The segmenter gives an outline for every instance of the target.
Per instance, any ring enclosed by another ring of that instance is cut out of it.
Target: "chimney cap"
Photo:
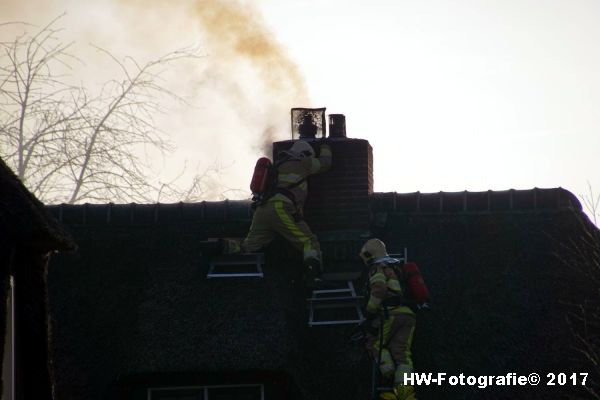
[[[326,138],[326,132],[325,107],[321,108],[291,108],[291,123],[292,139],[297,139]]]

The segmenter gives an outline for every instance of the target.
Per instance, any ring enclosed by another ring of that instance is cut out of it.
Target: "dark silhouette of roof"
[[[207,279],[207,250],[199,242],[208,237],[245,235],[251,219],[248,202],[228,201],[188,204],[51,206],[50,211],[72,230],[80,246],[78,254],[56,256],[50,265],[49,284],[57,396],[72,399],[112,399],[120,392],[134,393],[149,385],[207,383],[236,372],[240,383],[250,376],[287,376],[292,398],[369,399],[370,387],[370,363],[361,349],[348,342],[353,326],[307,327],[305,294],[290,282],[300,257],[279,240],[268,248],[264,279]],[[407,246],[409,259],[418,263],[433,295],[433,310],[418,317],[414,353],[417,371],[490,375],[571,371],[579,366],[570,347],[571,334],[564,317],[569,306],[598,294],[592,282],[564,266],[564,249],[591,226],[574,195],[561,188],[523,191],[420,194],[374,193],[371,198],[371,234],[385,241],[391,253]],[[468,386],[419,387],[420,399],[545,398],[582,392],[572,387],[497,387],[483,391]],[[323,248],[330,258],[355,259],[362,239],[358,238],[337,252],[334,241]],[[352,232],[318,232],[319,236],[341,237]]]
[[[3,381],[0,386],[7,385],[5,378],[10,376],[10,389],[18,399],[26,398],[49,399],[52,392],[49,360],[46,270],[49,254],[52,250],[74,250],[76,246],[71,236],[54,218],[45,208],[43,204],[33,196],[0,158],[0,315],[0,354],[3,353],[5,338],[12,338],[5,333],[9,322],[14,336],[10,347],[15,361],[11,366],[10,375],[4,370],[2,376]],[[11,312],[7,307],[7,297],[11,293]],[[9,284],[11,277],[13,284]]]
[[[20,243],[43,251],[56,250],[72,250],[76,247],[72,237],[52,216],[38,199],[30,193],[2,159],[0,159],[0,227],[6,231],[7,236]]]

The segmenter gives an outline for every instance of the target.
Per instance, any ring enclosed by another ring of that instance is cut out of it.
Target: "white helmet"
[[[300,159],[308,157],[315,157],[315,152],[311,145],[306,142],[307,141],[301,140],[297,140],[287,152],[289,154],[294,157],[300,158]]]
[[[377,239],[369,239],[363,246],[360,251],[359,255],[365,264],[369,265],[372,260],[379,258],[387,257],[388,256],[385,244],[381,240]]]

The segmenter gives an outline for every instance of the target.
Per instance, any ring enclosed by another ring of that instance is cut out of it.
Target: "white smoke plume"
[[[166,160],[162,169],[167,173],[177,174],[183,161],[187,160],[187,165],[202,169],[216,162],[225,167],[221,174],[225,186],[247,192],[247,186],[256,158],[262,155],[270,156],[272,141],[290,139],[290,107],[310,105],[303,76],[297,66],[267,27],[257,7],[252,1],[232,0],[180,0],[173,2],[158,0],[98,0],[94,2],[70,0],[5,0],[0,3],[0,13],[5,21],[23,21],[41,26],[57,15],[66,12],[62,25],[67,41],[75,41],[73,52],[86,63],[86,76],[80,79],[100,83],[106,74],[117,72],[105,67],[108,61],[88,48],[89,43],[102,47],[120,58],[131,56],[142,62],[178,48],[194,44],[199,45],[204,57],[165,75],[173,91],[187,98],[192,107],[172,106],[168,114],[156,117],[160,127],[169,133],[178,148],[174,159]],[[0,34],[3,40],[10,40],[5,29]]]

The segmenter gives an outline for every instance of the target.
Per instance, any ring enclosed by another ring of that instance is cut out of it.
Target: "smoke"
[[[195,14],[208,34],[211,44],[215,44],[219,51],[218,57],[225,57],[220,62],[235,62],[239,60],[247,60],[256,68],[267,87],[273,93],[278,93],[286,97],[292,95],[302,102],[307,100],[305,84],[297,66],[290,60],[273,36],[266,28],[261,16],[251,4],[242,4],[238,1],[217,0],[205,1],[197,0],[193,8]]]
[[[141,64],[177,48],[198,44],[205,56],[178,70],[171,90],[184,96],[194,107],[190,110],[177,109],[165,116],[156,117],[162,129],[170,133],[178,149],[171,163],[187,161],[188,165],[208,166],[215,162],[229,167],[221,175],[229,188],[246,189],[256,157],[263,155],[271,156],[272,141],[290,139],[290,108],[310,105],[304,78],[299,68],[269,29],[257,6],[251,0],[181,0],[169,2],[162,0],[101,0],[83,2],[78,0],[2,0],[0,4],[0,12],[6,19],[26,21],[42,26],[54,17],[66,12],[62,25],[68,41],[75,40],[77,56],[90,43],[106,49],[120,59],[130,55]],[[93,52],[83,56],[88,72],[82,81],[102,82],[119,76],[120,71],[107,68],[111,64]],[[181,168],[165,166],[165,173]],[[174,79],[172,75],[167,75],[169,82]]]
[[[289,126],[290,108],[309,104],[305,81],[298,67],[268,28],[260,12],[252,2],[237,0],[192,0],[166,3],[160,0],[119,0],[119,4],[126,6],[132,12],[127,16],[138,21],[134,26],[140,26],[145,20],[162,21],[162,29],[169,24],[173,30],[185,26],[187,30],[197,32],[202,47],[206,49],[205,66],[196,72],[196,86],[204,102],[201,106],[210,108],[209,113],[213,113],[219,120],[223,118],[239,120],[235,135],[237,139],[247,143],[254,153],[269,155],[272,141],[290,138]],[[215,103],[221,104],[221,109],[214,108]]]
[[[185,158],[219,159],[219,163],[227,165],[228,169],[223,175],[228,186],[237,189],[246,189],[256,159],[260,156],[271,156],[272,142],[290,138],[290,108],[310,105],[304,78],[299,68],[269,29],[260,11],[252,1],[238,0],[182,0],[175,2],[167,2],[160,0],[116,0],[125,21],[130,25],[129,30],[136,30],[135,37],[146,39],[139,46],[151,48],[159,33],[164,36],[169,34],[172,42],[185,37],[199,43],[205,56],[187,76],[188,87],[199,108],[194,117],[186,116],[187,125],[195,128],[193,132],[187,134]],[[162,43],[168,40],[161,36]],[[190,130],[182,125],[181,130]]]
[[[257,127],[249,127],[251,134],[262,138],[260,148],[264,154],[269,154],[272,142],[278,138],[285,138],[285,117],[289,118],[289,109],[295,105],[303,105],[309,103],[304,79],[297,66],[289,57],[266,26],[260,14],[252,4],[233,0],[204,1],[196,0],[192,8],[195,15],[207,33],[207,39],[215,52],[215,67],[220,71],[227,71],[229,77],[238,75],[229,67],[235,70],[236,66],[243,68],[243,64],[247,63],[257,73],[254,77],[250,74],[246,75],[249,79],[259,78],[262,85],[256,85],[255,90],[244,89],[241,91],[250,94],[250,100],[237,96],[239,112],[248,111],[261,114]],[[218,78],[228,80],[223,74],[217,73]]]

